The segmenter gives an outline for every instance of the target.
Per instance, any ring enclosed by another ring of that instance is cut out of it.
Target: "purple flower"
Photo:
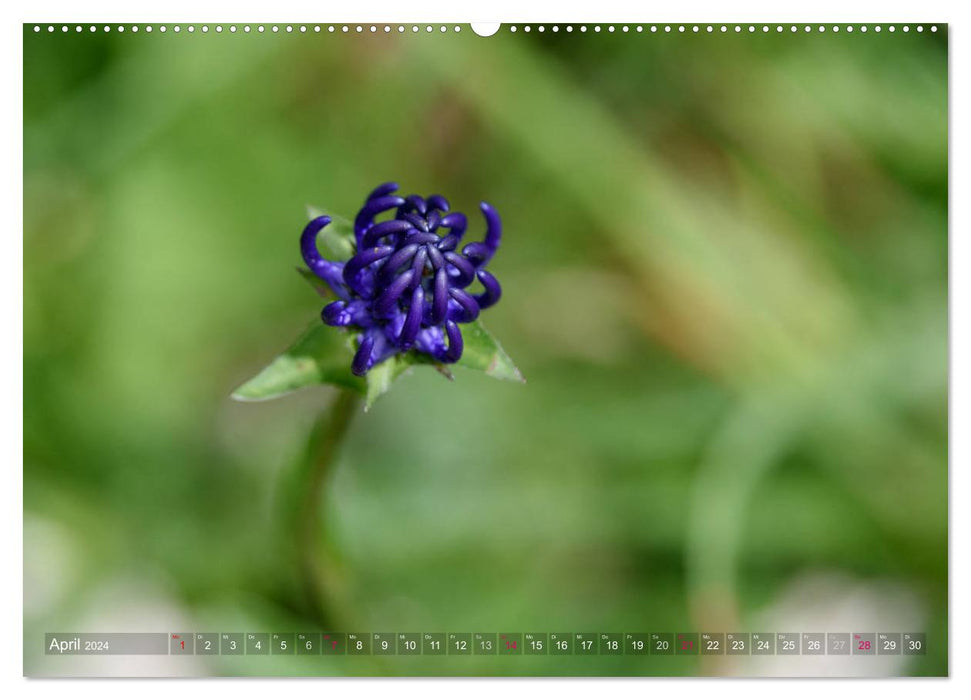
[[[502,290],[496,278],[485,269],[500,245],[501,221],[496,211],[484,201],[480,206],[486,221],[486,232],[482,241],[469,243],[459,250],[468,223],[464,214],[450,211],[449,202],[441,195],[403,197],[396,195],[397,183],[386,183],[373,190],[354,220],[355,254],[344,263],[323,259],[316,246],[317,234],[332,221],[325,215],[310,221],[301,235],[301,252],[309,268],[330,287],[338,298],[322,310],[322,319],[327,325],[351,328],[358,332],[358,348],[352,364],[353,373],[362,376],[372,367],[395,354],[414,350],[442,363],[455,363],[463,354],[463,339],[460,324],[474,321],[481,311],[497,303]],[[475,294],[467,290],[477,282],[482,291]],[[392,212],[394,217],[376,221],[377,217]]]

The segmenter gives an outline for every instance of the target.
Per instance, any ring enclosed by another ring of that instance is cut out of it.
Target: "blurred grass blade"
[[[258,374],[235,390],[232,395],[234,399],[242,401],[254,401],[272,399],[308,386],[329,384],[364,392],[364,380],[352,374],[350,369],[353,356],[347,334],[317,322],[312,325],[292,346],[279,356]]]

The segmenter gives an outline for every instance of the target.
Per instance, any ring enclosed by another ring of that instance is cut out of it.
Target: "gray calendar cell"
[[[170,636],[169,648],[170,646],[170,654],[175,655],[190,655],[194,654],[194,634],[190,633],[173,633]]]
[[[775,654],[775,635],[771,633],[752,633],[751,638],[751,653],[754,655],[771,655]]]
[[[726,637],[725,633],[702,633],[700,636],[700,653],[703,655],[722,655],[726,653],[725,649]]]
[[[218,655],[220,647],[219,633],[197,633],[195,636],[195,653],[199,655]]]
[[[804,655],[824,655],[826,652],[826,637],[825,633],[803,633],[801,637],[801,653]]]
[[[850,633],[827,633],[827,655],[850,655]]]
[[[851,642],[852,654],[861,656],[874,655],[876,651],[876,633],[853,633]]]
[[[799,633],[777,633],[776,638],[776,653],[782,655],[800,655],[800,637]]]
[[[726,654],[731,655],[750,655],[751,638],[749,633],[727,633],[725,645]]]
[[[902,647],[901,639],[902,635],[899,633],[878,633],[876,641],[877,651],[877,655],[900,655]]]

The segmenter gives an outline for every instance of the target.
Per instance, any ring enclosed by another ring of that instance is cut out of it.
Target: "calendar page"
[[[550,23],[26,23],[23,32],[23,673],[31,677],[371,676],[884,677],[948,675],[948,25],[944,23]]]

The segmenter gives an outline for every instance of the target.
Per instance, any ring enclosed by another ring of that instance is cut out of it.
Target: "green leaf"
[[[307,211],[309,218],[313,219],[323,215],[331,216],[332,221],[317,234],[317,246],[326,259],[338,261],[351,259],[356,250],[356,242],[352,222],[332,212],[311,206],[307,206]]]
[[[366,387],[363,379],[352,374],[351,367],[354,351],[350,337],[347,333],[324,325],[318,321],[311,326],[295,343],[254,377],[236,389],[232,395],[234,399],[242,401],[257,401],[275,398],[304,387],[323,384],[335,385],[364,393]]]
[[[463,355],[456,365],[471,369],[481,371],[494,378],[521,382],[525,382],[524,377],[491,333],[478,320],[461,326],[464,343]]]
[[[393,356],[369,370],[366,377],[367,381],[365,404],[364,410],[368,411],[377,399],[389,391],[396,380],[409,370],[411,366],[417,363],[413,352],[405,354]]]

